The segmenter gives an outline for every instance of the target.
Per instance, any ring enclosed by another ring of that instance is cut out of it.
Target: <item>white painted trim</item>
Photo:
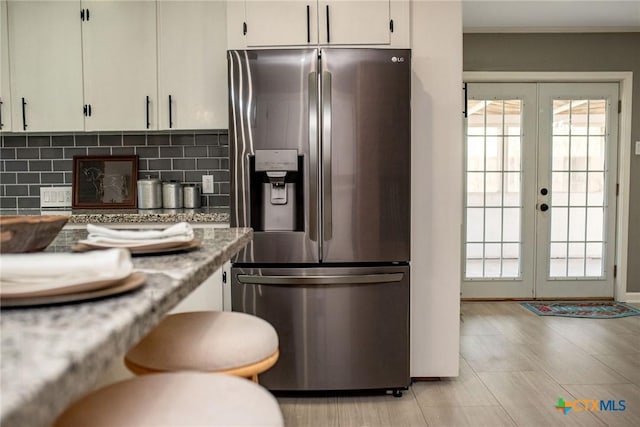
[[[636,32],[640,31],[640,27],[636,26],[615,26],[611,27],[467,27],[463,28],[463,33],[544,33],[613,33]]]
[[[619,144],[618,173],[619,193],[616,220],[616,254],[617,276],[614,282],[614,299],[619,300],[625,300],[630,295],[639,294],[626,292],[627,284],[629,209],[630,166],[632,153],[631,138],[632,85],[633,77],[633,72],[520,72],[464,71],[463,76],[463,82],[620,82],[620,98],[622,106],[622,112],[619,118]]]
[[[640,292],[627,292],[621,300],[621,301],[629,303],[640,303]]]

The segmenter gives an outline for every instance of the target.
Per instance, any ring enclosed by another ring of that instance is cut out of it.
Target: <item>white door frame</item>
[[[629,217],[629,198],[631,147],[631,130],[632,88],[633,72],[520,72],[464,71],[463,76],[463,81],[471,83],[490,82],[498,83],[527,82],[616,82],[620,84],[620,96],[622,111],[619,117],[618,171],[617,180],[619,187],[616,214],[616,244],[615,253],[617,269],[617,275],[614,280],[614,298],[618,301],[626,301],[631,299],[631,295],[627,295],[626,287],[627,283],[627,257]]]

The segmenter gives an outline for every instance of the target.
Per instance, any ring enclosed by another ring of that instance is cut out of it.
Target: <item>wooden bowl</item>
[[[34,252],[44,250],[54,239],[69,219],[69,216],[61,215],[46,215],[42,216],[34,215],[22,215],[12,216],[0,216],[0,253],[15,253]]]

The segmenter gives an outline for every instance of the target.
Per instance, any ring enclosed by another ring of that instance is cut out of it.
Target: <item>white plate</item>
[[[10,297],[0,296],[0,306],[4,308],[32,306],[57,304],[82,301],[120,294],[134,290],[142,286],[146,280],[145,274],[137,272],[117,281],[112,281],[108,286],[97,289],[54,295],[30,296],[24,297]]]

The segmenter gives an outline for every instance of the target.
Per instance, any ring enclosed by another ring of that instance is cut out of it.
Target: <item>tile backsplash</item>
[[[40,187],[72,186],[72,160],[74,155],[139,155],[139,178],[156,177],[164,181],[175,180],[186,183],[202,183],[201,175],[210,174],[214,176],[214,194],[203,196],[202,207],[228,207],[230,187],[228,138],[226,130],[171,133],[79,133],[75,134],[29,135],[6,134],[0,137],[0,209],[40,208]]]

